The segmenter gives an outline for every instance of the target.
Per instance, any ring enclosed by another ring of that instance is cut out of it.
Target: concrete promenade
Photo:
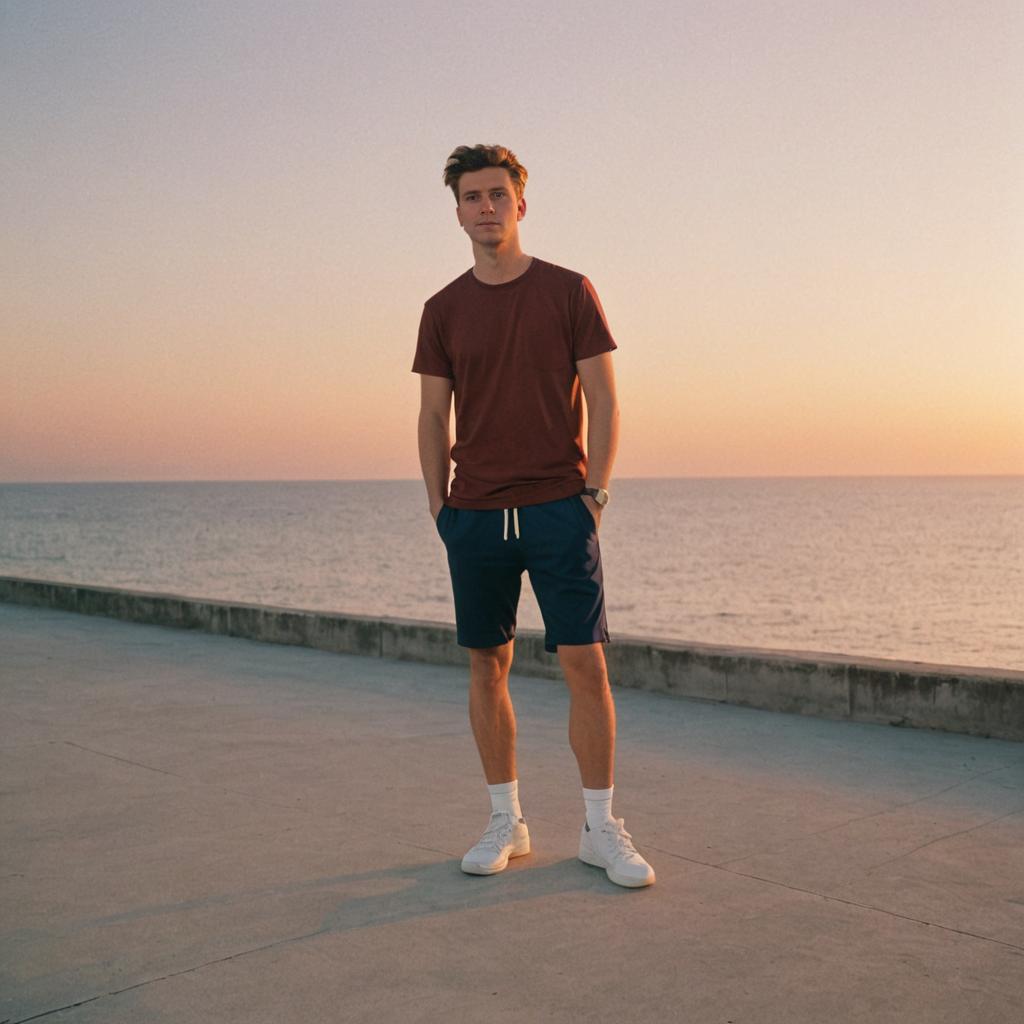
[[[942,665],[830,653],[716,645],[615,634],[604,652],[616,686],[766,710],[814,715],[834,719],[959,732],[984,738],[1024,741],[1024,670]],[[0,603],[55,609],[275,643],[304,646],[336,653],[468,668],[468,650],[457,645],[455,624],[266,605],[77,583],[0,575]],[[518,630],[515,639],[515,668],[520,675],[563,680],[557,658],[543,650],[543,630]]]
[[[615,810],[659,875],[650,890],[624,890],[575,858],[583,806],[577,770],[567,740],[568,695],[558,681],[514,675],[521,796],[535,851],[493,878],[465,876],[458,861],[486,825],[489,803],[467,719],[465,669],[332,653],[31,607],[0,604],[0,1022],[67,1024],[403,1022],[692,1022],[696,1024],[1019,1024],[1024,1018],[1024,743],[793,715],[619,688]]]

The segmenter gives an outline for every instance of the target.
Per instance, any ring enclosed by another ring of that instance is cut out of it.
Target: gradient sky
[[[416,439],[420,379],[410,371],[422,302],[473,263],[440,172],[456,144],[508,144],[529,169],[523,251],[588,274],[599,292],[613,332],[623,432],[613,477],[1024,473],[1024,4],[1008,2],[534,2],[270,3],[264,2],[0,2],[0,103],[3,241],[0,281],[0,481],[419,478]]]

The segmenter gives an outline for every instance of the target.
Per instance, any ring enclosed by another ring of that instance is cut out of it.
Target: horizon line
[[[423,482],[422,477],[409,477],[389,478],[340,477],[336,478],[156,478],[61,480],[0,480],[0,486],[37,486],[113,484],[185,484],[216,483],[220,484],[249,483],[387,483]],[[790,480],[863,479],[1024,479],[1024,473],[968,474],[961,473],[943,474],[883,473],[839,474],[704,475],[616,476],[615,481],[692,480]]]

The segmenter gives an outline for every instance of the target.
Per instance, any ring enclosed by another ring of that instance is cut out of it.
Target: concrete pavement
[[[458,861],[488,821],[489,803],[467,719],[464,670],[320,651],[0,604],[0,1023],[45,1019],[46,1024],[335,1021],[434,1022],[692,1022],[696,1024],[1019,1023],[1024,1017],[1024,744],[937,732],[817,719],[619,689],[615,810],[659,875],[651,889],[623,890],[574,856],[583,812],[578,774],[567,740],[568,696],[559,682],[513,675],[521,797],[535,851],[493,878],[463,875]]]

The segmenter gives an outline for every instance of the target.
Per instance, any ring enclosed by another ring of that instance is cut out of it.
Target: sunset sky
[[[0,123],[3,137],[0,307],[0,481],[416,478],[419,378],[410,371],[422,302],[471,265],[472,254],[440,175],[456,144],[509,145],[529,170],[523,250],[590,276],[614,332],[622,433],[613,477],[1024,473],[1024,4],[1007,2],[531,2],[169,2],[0,2]]]

